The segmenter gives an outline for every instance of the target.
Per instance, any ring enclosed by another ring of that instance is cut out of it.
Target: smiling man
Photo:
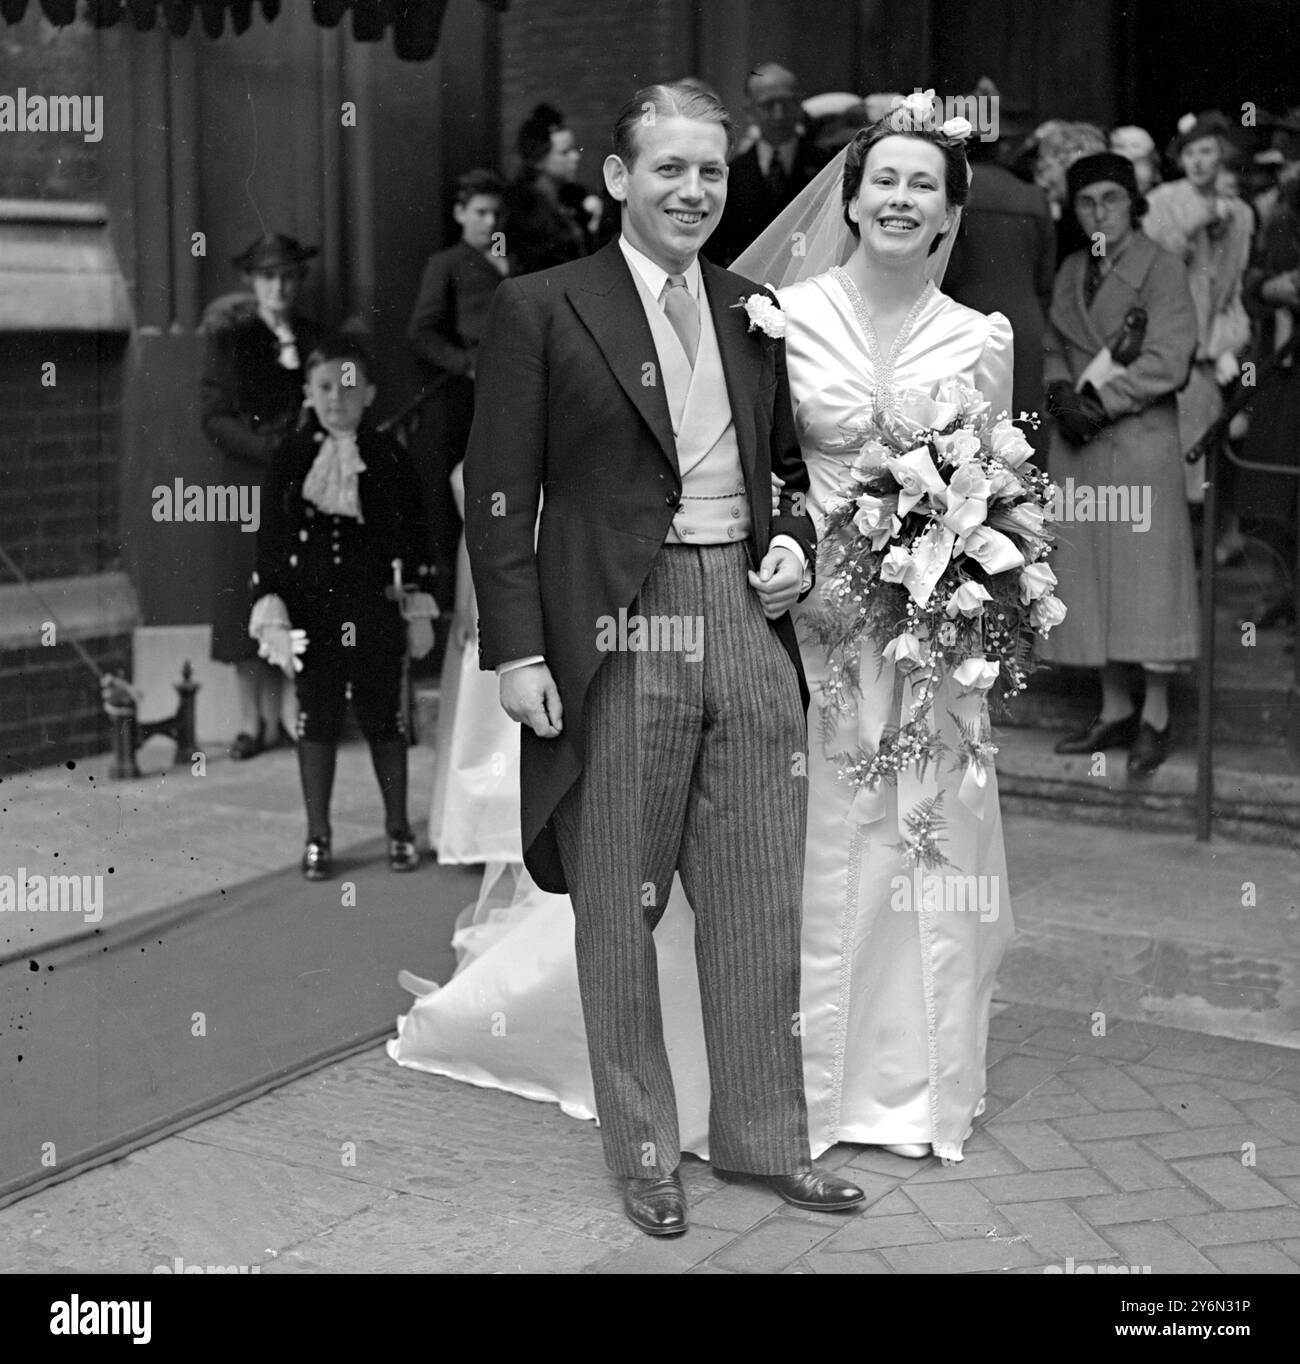
[[[618,115],[605,185],[622,207],[622,237],[587,259],[504,283],[497,292],[480,352],[476,413],[465,468],[467,541],[480,610],[480,665],[498,671],[502,706],[521,725],[522,840],[527,867],[542,888],[572,895],[578,972],[606,1163],[623,1181],[626,1213],[648,1235],[674,1235],[687,1229],[675,1096],[662,1033],[654,934],[678,871],[693,909],[711,1088],[710,1157],[723,1177],[761,1180],[794,1205],[827,1211],[858,1206],[862,1192],[810,1166],[799,1034],[799,953],[806,800],[806,689],[788,609],[811,584],[815,532],[802,506],[809,484],[794,430],[783,343],[750,321],[741,301],[764,290],[698,257],[725,206],[731,119],[713,97],[682,85],[639,90]],[[702,621],[702,650],[611,650],[601,623],[621,614]],[[777,513],[771,511],[771,475],[784,483]]]

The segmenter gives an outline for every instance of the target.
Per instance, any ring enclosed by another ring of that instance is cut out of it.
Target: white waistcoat
[[[682,479],[682,499],[665,541],[669,543],[716,544],[747,539],[750,531],[750,518],[733,419],[710,307],[702,284],[699,308],[700,332],[695,364],[692,369],[672,324],[635,270],[631,272],[645,308],[658,354]]]

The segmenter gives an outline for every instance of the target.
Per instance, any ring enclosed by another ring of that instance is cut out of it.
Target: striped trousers
[[[744,544],[663,547],[617,638],[607,627],[608,657],[595,677],[587,700],[585,769],[553,814],[557,841],[574,908],[577,966],[606,1163],[618,1175],[648,1177],[670,1174],[681,1158],[674,1090],[662,1032],[654,935],[677,870],[695,914],[697,960],[711,1091],[710,1157],[720,1167],[757,1173],[792,1173],[809,1157],[798,1012],[802,881],[807,808],[806,729],[795,670],[745,578],[750,561]],[[643,646],[632,645],[638,619],[645,622]]]

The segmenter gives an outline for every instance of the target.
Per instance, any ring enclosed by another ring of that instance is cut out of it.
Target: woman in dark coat
[[[508,185],[504,198],[504,230],[511,275],[528,274],[589,255],[593,245],[592,217],[599,201],[587,195],[575,179],[581,153],[572,130],[566,127],[562,113],[548,104],[539,104],[519,130],[517,144],[522,164],[518,176]]]
[[[204,321],[208,342],[200,399],[202,430],[221,455],[219,483],[261,487],[273,454],[292,427],[303,402],[302,360],[320,340],[319,328],[296,312],[295,305],[308,261],[319,252],[287,236],[272,234],[257,240],[232,262],[244,272],[251,295],[217,301]],[[229,753],[234,760],[252,757],[279,742],[283,675],[258,657],[256,643],[249,637],[250,581],[256,562],[256,536],[242,532],[239,523],[221,523],[211,526],[214,579],[211,655],[214,661],[235,665],[240,727]]]
[[[1067,171],[1068,200],[1085,235],[1100,246],[1069,255],[1057,275],[1045,341],[1046,408],[1055,418],[1047,469],[1060,491],[1053,565],[1068,615],[1041,647],[1043,657],[1055,663],[1101,670],[1101,711],[1084,730],[1059,742],[1056,752],[1081,754],[1129,746],[1129,775],[1148,775],[1168,756],[1168,675],[1198,655],[1197,597],[1189,520],[1186,510],[1176,395],[1187,378],[1197,339],[1196,317],[1184,265],[1134,226],[1144,209],[1130,161],[1109,152],[1080,158]],[[1139,714],[1128,685],[1134,663],[1142,666],[1146,689]]]

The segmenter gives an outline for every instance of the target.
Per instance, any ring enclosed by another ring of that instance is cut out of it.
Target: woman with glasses
[[[1168,682],[1172,672],[1198,655],[1198,627],[1192,543],[1185,501],[1176,394],[1185,382],[1197,341],[1197,319],[1183,264],[1136,228],[1145,210],[1130,160],[1108,151],[1078,159],[1067,172],[1067,200],[1089,245],[1066,258],[1057,276],[1045,339],[1046,406],[1054,418],[1048,468],[1059,489],[1054,564],[1068,616],[1041,646],[1042,657],[1054,663],[1100,670],[1101,707],[1086,727],[1057,743],[1056,752],[1080,755],[1127,747],[1129,776],[1148,776],[1166,759],[1169,747]],[[1146,684],[1139,703],[1131,690],[1139,670]]]

